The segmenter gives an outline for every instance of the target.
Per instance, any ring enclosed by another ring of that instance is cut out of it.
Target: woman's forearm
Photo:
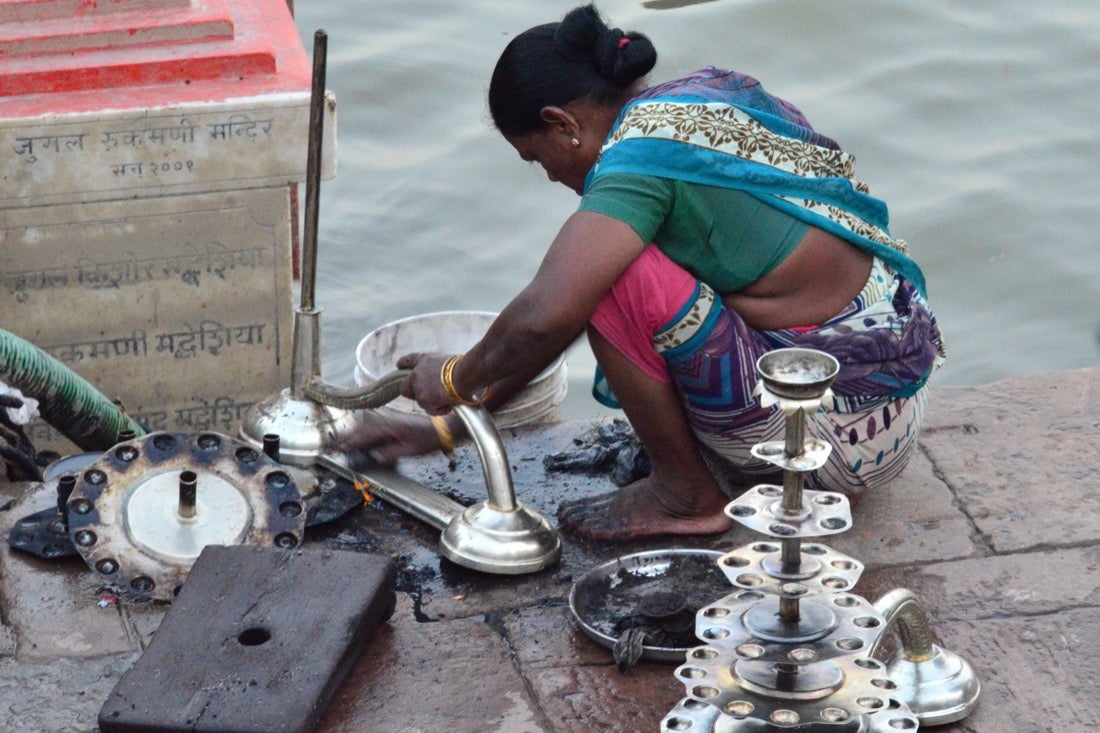
[[[469,350],[455,366],[452,375],[454,386],[461,395],[471,397],[479,395],[488,387],[484,405],[491,410],[496,409],[519,391],[558,357],[583,332],[583,325],[542,323],[515,313],[529,308],[521,302],[522,293],[496,320],[481,341]]]
[[[484,337],[456,364],[452,373],[453,385],[462,397],[480,395],[485,388],[501,382],[503,389],[517,390],[560,355],[583,331],[589,317],[610,286],[644,249],[645,245],[630,226],[609,217],[591,212],[577,212],[565,223],[547,252],[534,278],[505,308],[493,323]]]

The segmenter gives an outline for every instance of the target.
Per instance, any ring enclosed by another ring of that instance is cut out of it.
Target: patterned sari
[[[753,444],[782,437],[784,419],[776,407],[762,407],[756,395],[755,360],[766,351],[787,346],[813,347],[833,354],[841,364],[830,409],[817,422],[818,437],[834,445],[830,461],[811,481],[819,487],[855,494],[893,478],[904,467],[915,444],[926,401],[924,384],[944,353],[937,321],[925,303],[923,272],[908,255],[906,243],[889,235],[887,207],[853,176],[854,161],[834,141],[814,131],[796,107],[765,92],[755,79],[731,72],[708,69],[645,91],[625,107],[585,185],[614,172],[651,175],[741,190],[809,224],[829,232],[873,254],[874,265],[866,286],[845,310],[817,327],[774,331],[753,330],[707,286],[659,253],[659,242],[626,271],[594,312],[591,325],[650,376],[675,383],[691,427],[704,444],[748,475],[770,469],[750,454]],[[594,395],[605,404],[616,406],[598,371]]]

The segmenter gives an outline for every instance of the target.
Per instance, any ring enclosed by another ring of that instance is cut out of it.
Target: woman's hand
[[[407,377],[401,388],[402,396],[416,401],[424,411],[431,415],[443,415],[449,412],[456,402],[448,392],[442,380],[442,371],[444,364],[453,356],[449,354],[425,353],[416,352],[404,355],[397,362],[398,369],[409,369],[413,372]]]
[[[417,415],[384,415],[372,409],[360,413],[354,430],[340,437],[333,447],[345,454],[354,467],[370,463],[392,466],[402,457],[422,454],[444,449],[441,436],[429,418]]]

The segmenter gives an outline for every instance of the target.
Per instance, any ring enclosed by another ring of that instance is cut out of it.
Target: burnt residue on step
[[[574,439],[572,447],[546,456],[543,460],[543,467],[550,472],[582,473],[592,475],[607,474],[616,486],[625,486],[649,475],[652,469],[648,454],[628,422],[619,418],[608,423],[595,425],[589,430]]]

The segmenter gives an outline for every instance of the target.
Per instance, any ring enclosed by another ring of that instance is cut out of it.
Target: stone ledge
[[[956,498],[995,553],[1065,546],[1097,540],[1100,530],[1100,492],[1095,491],[1100,456],[1100,367],[1032,377],[1014,378],[979,387],[938,389],[932,392],[921,443]]]
[[[1100,528],[1095,515],[1082,515],[1070,534],[1057,521],[1031,522],[1027,533],[989,532],[1001,524],[1011,528],[1013,511],[1069,513],[1076,498],[1095,485],[1100,462],[1089,443],[1097,433],[1096,389],[1100,368],[1010,380],[979,388],[935,389],[919,456],[891,490],[868,498],[856,509],[854,529],[834,542],[869,566],[854,592],[873,600],[891,587],[911,587],[927,608],[937,639],[972,662],[985,686],[979,708],[965,721],[937,728],[944,733],[999,733],[1003,731],[1090,730],[1100,726],[1091,693],[1100,670],[1100,647],[1091,631],[1100,621]],[[611,557],[654,547],[656,543],[604,546],[567,539],[562,565],[532,577],[486,578],[440,564],[436,555],[437,533],[377,502],[361,510],[362,523],[348,536],[364,551],[389,553],[405,564],[404,573],[421,572],[421,598],[400,592],[398,610],[333,700],[316,733],[368,730],[378,733],[507,731],[513,733],[653,730],[684,692],[671,664],[644,662],[623,676],[612,663],[609,652],[576,630],[565,602],[572,581],[588,568]],[[138,657],[135,651],[157,628],[155,614],[123,604],[124,629],[104,632],[103,657],[83,657],[55,641],[48,647],[54,658],[31,663],[21,656],[0,658],[0,729],[93,733],[96,713],[119,675]],[[562,447],[588,424],[574,422],[505,435],[521,500],[551,516],[555,503],[570,495],[608,490],[606,478],[544,476],[539,457]],[[9,632],[20,633],[19,582],[50,586],[68,594],[61,607],[95,606],[78,568],[66,575],[21,560],[23,582],[7,571],[14,564],[5,547],[0,553],[4,574],[0,591]],[[476,457],[459,453],[454,471],[433,457],[410,463],[408,470],[468,501],[483,491]],[[0,532],[50,498],[42,496],[0,514]],[[730,549],[746,541],[744,534],[695,542],[658,543]],[[61,622],[43,618],[43,633],[61,637]],[[997,474],[1007,465],[1016,479]]]

